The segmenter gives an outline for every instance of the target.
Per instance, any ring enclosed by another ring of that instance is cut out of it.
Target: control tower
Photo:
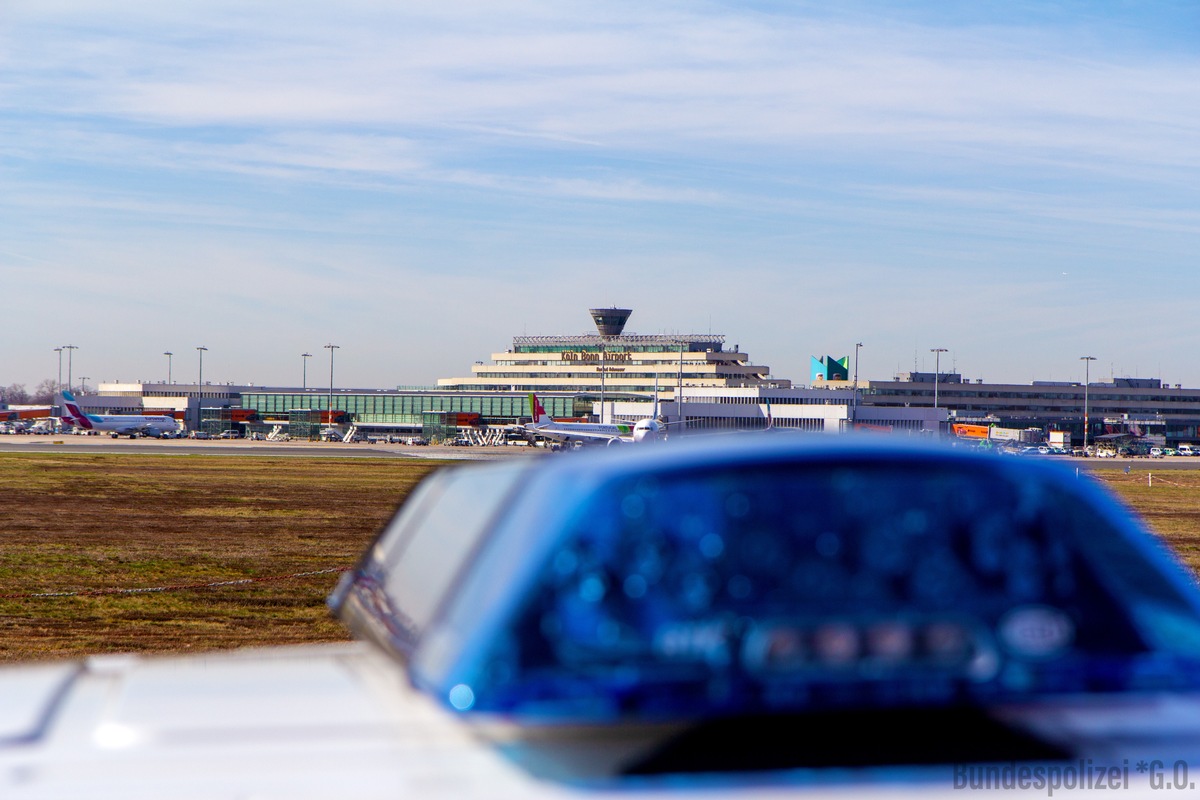
[[[605,338],[620,336],[628,320],[632,313],[632,309],[617,308],[594,308],[589,311],[600,335]]]

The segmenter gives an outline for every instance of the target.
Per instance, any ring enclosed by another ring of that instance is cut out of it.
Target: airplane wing
[[[590,443],[603,443],[610,442],[615,439],[623,439],[628,437],[598,433],[586,432],[569,432],[558,430],[535,430],[530,433],[552,440],[565,443],[577,442]]]
[[[108,421],[100,430],[108,432],[112,434],[123,435],[144,434],[149,432],[152,427],[149,423],[138,418],[127,423],[123,422],[115,422]]]

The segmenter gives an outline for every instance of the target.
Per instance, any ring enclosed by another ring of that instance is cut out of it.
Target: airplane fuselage
[[[634,428],[630,425],[580,422],[574,423],[540,422],[527,424],[523,427],[529,433],[560,442],[589,441],[602,441],[607,439],[630,438]]]
[[[72,424],[86,429],[112,433],[118,435],[131,435],[140,434],[156,436],[177,430],[179,425],[174,418],[163,416],[121,415],[100,415],[86,414],[81,418],[73,418],[69,420]]]

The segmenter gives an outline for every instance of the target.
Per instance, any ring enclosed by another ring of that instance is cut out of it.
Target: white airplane
[[[158,415],[105,415],[89,414],[82,411],[72,393],[68,391],[63,391],[63,414],[61,418],[63,422],[88,430],[108,432],[114,439],[123,434],[132,437],[140,435],[160,437],[164,434],[177,432],[180,428],[177,422],[172,416]]]
[[[620,423],[614,424],[604,423],[556,422],[547,413],[534,393],[529,393],[531,415],[534,421],[522,426],[525,432],[554,441],[566,443],[600,443],[610,445],[623,443],[651,441],[659,439],[665,426],[653,417],[641,419],[632,425]],[[654,406],[657,413],[657,398]]]

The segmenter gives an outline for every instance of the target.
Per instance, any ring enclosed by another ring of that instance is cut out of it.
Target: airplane
[[[661,436],[664,426],[654,416],[639,420],[632,425],[621,423],[614,424],[604,423],[556,422],[547,413],[534,393],[529,393],[531,415],[534,421],[521,426],[525,433],[564,443],[601,443],[609,446],[624,443],[638,443],[655,440]],[[657,412],[657,397],[655,403],[655,415]]]
[[[72,393],[68,391],[62,391],[64,413],[61,418],[63,422],[88,430],[109,432],[113,439],[126,434],[132,438],[140,435],[158,437],[179,432],[179,425],[173,417],[162,415],[151,416],[145,415],[105,415],[89,414],[82,411]]]

